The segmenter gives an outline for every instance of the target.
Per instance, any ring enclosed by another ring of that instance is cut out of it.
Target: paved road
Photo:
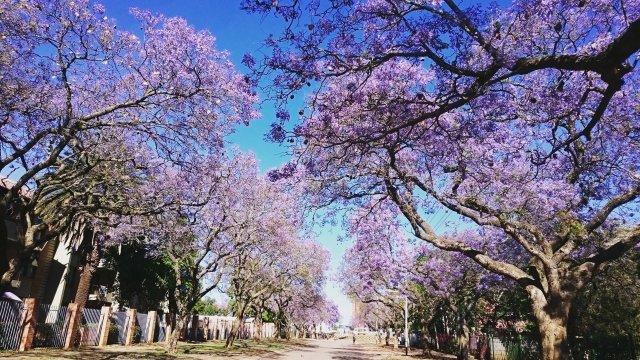
[[[258,358],[261,359],[294,360],[328,360],[332,359],[337,360],[374,360],[383,359],[390,354],[383,349],[368,345],[352,344],[350,339],[344,339],[342,340],[309,340],[303,345],[297,346],[296,349],[280,354],[273,354],[269,356]]]

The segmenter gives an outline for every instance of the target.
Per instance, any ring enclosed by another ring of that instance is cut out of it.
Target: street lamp
[[[405,355],[408,355],[409,343],[408,323],[408,298],[406,294],[405,295],[404,313],[405,321]]]

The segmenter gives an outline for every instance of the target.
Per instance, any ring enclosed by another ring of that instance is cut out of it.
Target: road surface
[[[379,360],[384,359],[391,354],[383,349],[372,345],[368,345],[352,344],[351,338],[339,340],[310,340],[292,350],[282,353],[259,357],[259,359],[296,360],[328,360],[332,359],[337,360]]]

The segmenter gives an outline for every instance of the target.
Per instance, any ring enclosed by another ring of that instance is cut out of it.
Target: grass
[[[26,352],[0,351],[0,359],[24,360],[39,359],[49,360],[70,359],[113,360],[136,359],[159,360],[171,360],[194,359],[213,360],[266,355],[286,350],[299,344],[293,340],[289,342],[268,339],[256,342],[250,340],[237,340],[232,348],[226,349],[223,341],[211,341],[203,343],[179,343],[176,355],[168,354],[162,344],[140,344],[127,347],[119,345],[110,345],[104,348],[92,347],[83,347],[78,349],[68,350],[49,348],[37,348]]]

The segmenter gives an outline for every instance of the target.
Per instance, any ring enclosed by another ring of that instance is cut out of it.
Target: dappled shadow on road
[[[292,348],[319,348],[319,345],[312,344],[310,343],[301,342],[299,343],[294,344],[296,345],[292,345]]]
[[[419,354],[410,354],[410,357],[416,359],[442,360],[452,360],[456,359],[456,356],[454,355],[443,353],[433,350],[426,350]]]
[[[386,354],[393,355],[397,357],[401,356],[407,359],[417,359],[440,360],[455,360],[456,356],[451,354],[443,353],[435,350],[425,349],[411,349],[409,353],[408,357],[405,357],[405,350],[402,348],[393,348],[388,346],[384,346],[383,349]]]
[[[330,353],[331,359],[340,360],[368,360],[372,359],[372,356],[379,355],[381,354],[373,354],[369,352],[364,352],[352,350],[343,350],[339,351],[334,351]]]
[[[67,351],[59,349],[35,349],[27,352],[0,352],[0,358],[5,359],[22,359],[26,360],[35,359],[80,359],[103,360],[124,360],[133,359],[160,360],[174,360],[178,358],[169,354],[129,351],[110,351],[108,352],[90,349],[72,350]]]

